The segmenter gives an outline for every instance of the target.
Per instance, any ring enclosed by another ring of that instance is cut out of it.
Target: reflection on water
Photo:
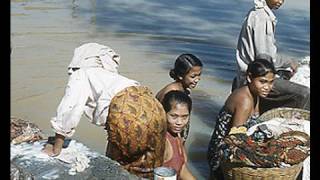
[[[235,50],[237,39],[243,19],[253,4],[253,0],[192,0],[188,1],[182,0],[91,0],[87,1],[81,0],[74,0],[70,1],[64,0],[51,1],[47,0],[15,1],[11,0],[12,32],[17,41],[23,39],[23,36],[31,36],[33,41],[26,41],[30,44],[18,44],[21,48],[13,52],[23,54],[28,51],[31,57],[23,55],[28,59],[36,59],[38,69],[31,69],[32,65],[26,65],[25,76],[34,72],[29,84],[23,84],[25,81],[15,77],[22,73],[12,69],[13,77],[12,85],[20,88],[14,88],[12,98],[17,105],[21,97],[29,97],[30,101],[40,103],[44,109],[55,110],[57,103],[45,108],[47,99],[37,101],[43,93],[49,94],[56,101],[62,97],[56,90],[64,87],[65,71],[65,61],[55,61],[52,57],[47,59],[46,56],[51,55],[50,44],[57,49],[62,41],[68,48],[62,49],[53,55],[66,59],[71,57],[70,52],[76,47],[72,42],[80,39],[87,41],[99,39],[108,41],[112,37],[116,42],[129,41],[131,46],[138,50],[142,54],[151,54],[155,58],[147,59],[157,64],[167,72],[173,65],[172,59],[161,58],[172,54],[176,56],[184,52],[194,53],[203,61],[204,65],[202,80],[199,85],[193,92],[193,106],[190,135],[186,145],[188,150],[190,168],[199,179],[206,179],[208,175],[208,168],[206,160],[207,145],[212,132],[215,117],[220,109],[230,89],[232,79],[235,74]],[[276,32],[276,37],[280,52],[298,59],[309,55],[310,30],[309,1],[292,0],[286,2],[279,10],[275,11],[278,21]],[[44,82],[37,79],[39,74],[50,81],[52,85],[57,87],[50,88],[45,86],[39,88],[36,84]],[[38,47],[38,43],[45,40],[36,37],[42,35],[54,44],[46,42],[48,47]],[[24,65],[20,58],[14,60],[13,68]],[[85,137],[79,135],[81,141],[91,143],[93,137]],[[28,114],[33,118],[32,113],[22,108],[14,110]],[[37,60],[36,58],[42,51],[47,51],[43,58]],[[143,78],[148,82],[153,82],[148,75]],[[161,62],[154,62],[153,59],[161,59]],[[46,69],[46,74],[41,71],[41,67]],[[39,121],[40,126],[48,122]],[[58,43],[52,39],[61,39]],[[18,86],[22,81],[23,86]],[[34,114],[40,110],[34,110]],[[49,119],[47,113],[45,119]],[[72,38],[81,36],[79,39]],[[35,98],[34,94],[39,94]]]
[[[91,6],[82,5],[80,1],[77,13],[77,17],[88,18],[95,19],[90,21],[95,27],[97,32],[106,32],[110,31],[118,33],[120,37],[135,36],[149,37],[150,41],[140,42],[134,45],[143,47],[147,46],[157,53],[166,52],[171,52],[177,54],[181,52],[190,52],[200,56],[206,66],[205,72],[226,80],[232,79],[235,67],[234,62],[235,55],[234,50],[243,19],[247,12],[252,6],[254,0],[229,0],[225,1],[213,0],[202,0],[192,1],[175,0],[177,1],[165,0],[160,1],[154,0],[136,0],[132,1],[128,0],[117,1],[113,0],[91,0]],[[297,0],[293,0],[284,4],[280,9],[275,12],[278,17],[277,31],[276,36],[279,47],[279,51],[295,58],[300,59],[309,54],[309,2],[304,1],[303,3]]]

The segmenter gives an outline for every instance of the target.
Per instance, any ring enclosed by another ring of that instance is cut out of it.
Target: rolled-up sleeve
[[[80,69],[73,73],[70,77],[66,88],[65,93],[57,109],[56,116],[52,118],[50,122],[54,132],[62,135],[66,137],[70,137],[75,133],[75,129],[79,122],[84,111],[86,103],[88,99],[90,92],[89,84],[85,72]]]

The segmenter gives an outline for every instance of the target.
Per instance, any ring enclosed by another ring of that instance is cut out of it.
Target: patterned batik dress
[[[232,124],[231,122],[233,115],[230,113],[223,107],[219,113],[217,117],[215,128],[210,140],[208,149],[208,153],[207,156],[211,172],[212,171],[216,171],[220,165],[220,161],[222,158],[223,154],[223,150],[226,146],[226,145],[223,140],[229,133]],[[259,115],[258,114],[254,114],[254,115],[250,117],[244,125],[244,126],[248,128],[256,124],[256,119],[257,119]]]

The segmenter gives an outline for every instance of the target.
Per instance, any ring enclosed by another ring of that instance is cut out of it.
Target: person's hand
[[[61,150],[62,149],[54,148],[55,147],[51,144],[46,144],[44,148],[43,147],[42,152],[46,153],[48,156],[53,157],[58,156],[60,154]]]
[[[64,141],[65,136],[58,134],[55,135],[55,140],[54,145],[48,144],[47,143],[43,149],[42,148],[42,152],[43,152],[52,157],[54,156],[58,156],[60,153],[61,152]]]
[[[124,166],[125,169],[137,172],[141,174],[153,173],[154,168],[151,167],[149,168],[146,167],[148,163],[147,160],[147,156],[151,156],[151,154],[152,153],[148,152],[147,153],[143,155],[139,161],[133,162],[129,164]]]
[[[299,65],[296,61],[292,60],[290,64],[290,68],[292,69],[291,78],[297,71],[297,69]]]

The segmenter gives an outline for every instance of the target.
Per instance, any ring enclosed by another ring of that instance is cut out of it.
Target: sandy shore
[[[68,78],[67,73],[67,66],[70,62],[75,48],[86,42],[96,42],[110,46],[121,55],[120,73],[125,76],[137,80],[142,84],[150,87],[154,93],[173,80],[168,75],[169,69],[173,67],[175,59],[178,55],[171,52],[159,52],[147,45],[154,40],[147,36],[117,32],[111,27],[104,32],[97,31],[97,27],[95,23],[95,16],[78,17],[75,11],[76,5],[71,2],[63,0],[51,1],[39,1],[11,0],[11,44],[12,48],[11,61],[11,115],[29,120],[35,123],[48,134],[52,134],[49,121],[55,114],[56,109],[63,95]],[[222,80],[209,74],[207,69],[204,69],[199,86],[192,92],[193,102],[193,110],[191,118],[191,130],[186,146],[188,150],[190,168],[199,179],[207,176],[206,148],[211,135],[215,116],[230,91],[231,81]],[[72,138],[79,140],[94,150],[104,154],[105,148],[105,134],[104,129],[91,124],[83,117],[78,126],[75,134]],[[86,6],[94,6],[93,1],[88,1]]]

